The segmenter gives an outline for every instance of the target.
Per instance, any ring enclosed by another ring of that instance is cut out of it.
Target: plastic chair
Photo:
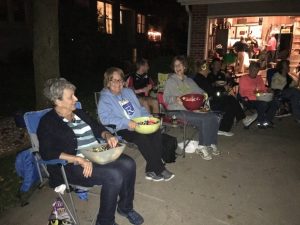
[[[40,180],[41,184],[40,186],[45,185],[46,180],[42,177],[41,167],[48,178],[49,174],[46,167],[48,165],[61,165],[61,171],[65,185],[66,186],[60,186],[56,187],[56,192],[62,200],[71,218],[75,224],[79,225],[79,221],[78,217],[71,192],[71,184],[68,182],[64,167],[68,162],[64,160],[57,159],[45,161],[46,160],[42,160],[39,154],[39,144],[37,136],[37,131],[40,120],[45,114],[52,109],[48,108],[43,110],[37,111],[26,112],[24,115],[24,119],[26,126],[27,130],[29,134],[32,146],[33,152],[36,162]],[[71,211],[63,196],[63,191],[57,190],[62,187],[68,195],[71,205]],[[76,102],[76,108],[81,109],[81,102]],[[85,187],[80,187],[80,189],[87,190],[89,189]],[[95,223],[93,219],[92,224]],[[75,186],[78,187],[80,186]]]

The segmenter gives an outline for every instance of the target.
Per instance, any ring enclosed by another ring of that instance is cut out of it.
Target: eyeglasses
[[[125,82],[121,79],[119,80],[111,80],[109,81],[113,83],[111,84],[122,84]]]

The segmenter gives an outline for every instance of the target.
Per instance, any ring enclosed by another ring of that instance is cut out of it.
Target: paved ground
[[[293,122],[292,118],[286,118],[281,121],[276,121],[276,129],[260,130],[254,127],[246,130],[239,126],[234,129],[235,137],[219,137],[219,147],[222,151],[222,155],[210,161],[205,161],[195,154],[188,154],[186,158],[178,158],[176,163],[168,165],[168,168],[176,174],[176,178],[169,182],[154,183],[144,180],[144,170],[145,162],[139,153],[130,150],[127,152],[135,158],[138,166],[136,186],[135,207],[145,218],[145,225],[300,225],[300,216],[299,212],[300,202],[300,125]],[[27,206],[14,208],[6,212],[0,220],[0,224],[11,225],[41,225],[46,224],[55,195],[52,190],[46,187],[35,192]],[[98,196],[90,195],[90,200],[86,202],[76,200],[83,225],[89,224],[98,208],[99,200]],[[130,225],[126,219],[117,216],[116,221],[121,225]],[[96,188],[92,192],[100,192]]]

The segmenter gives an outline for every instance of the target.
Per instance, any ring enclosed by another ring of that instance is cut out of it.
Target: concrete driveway
[[[137,173],[135,203],[135,207],[144,217],[146,225],[300,225],[300,124],[296,124],[291,117],[280,120],[275,120],[275,129],[260,130],[253,125],[249,130],[245,130],[239,125],[232,131],[236,134],[232,137],[219,136],[219,148],[222,152],[221,156],[215,157],[210,161],[203,161],[199,155],[187,153],[186,158],[179,157],[175,163],[167,165],[169,169],[176,174],[176,178],[168,182],[162,182],[156,183],[145,180],[144,175],[145,162],[138,152],[130,149],[126,152],[136,159],[137,165]],[[0,224],[7,225],[46,225],[47,221],[55,195],[51,189],[46,187],[36,191],[30,200],[30,204],[24,207],[18,207],[8,210],[0,219]],[[90,223],[98,209],[99,197],[91,194],[88,202],[76,200],[82,225],[86,225]],[[129,225],[130,223],[116,214],[116,221],[121,225]],[[180,136],[181,129],[169,131],[176,135]],[[93,194],[100,191],[96,188],[92,188]]]

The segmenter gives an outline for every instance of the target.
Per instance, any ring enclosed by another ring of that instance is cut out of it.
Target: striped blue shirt
[[[75,134],[77,141],[78,145],[77,150],[79,150],[83,148],[90,147],[98,144],[98,142],[95,137],[90,126],[83,121],[83,120],[76,115],[75,115],[73,121],[68,121],[68,120],[64,118],[63,121],[67,123],[70,128],[72,129]]]

